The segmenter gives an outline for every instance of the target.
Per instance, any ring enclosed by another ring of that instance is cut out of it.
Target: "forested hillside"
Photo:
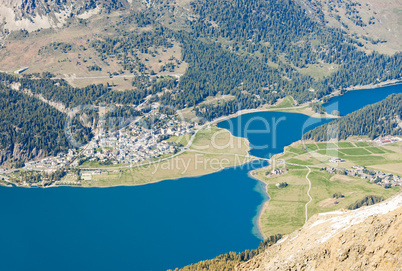
[[[67,115],[44,103],[32,97],[28,96],[6,87],[0,84],[0,144],[1,148],[0,165],[7,160],[11,159],[24,161],[39,156],[46,157],[44,156],[55,155],[61,151],[65,152],[70,148],[74,148],[68,142],[64,130]],[[91,136],[91,129],[84,127],[77,119],[73,119],[71,128],[73,135],[78,142],[86,142]]]
[[[29,32],[24,30],[11,32],[7,37],[4,48],[0,52],[0,66],[14,64],[14,70],[27,64],[18,61],[33,59],[28,70],[21,76],[0,73],[0,80],[5,88],[18,83],[20,92],[12,91],[13,95],[29,92],[48,101],[60,103],[68,110],[80,105],[91,104],[100,105],[137,106],[146,102],[148,107],[157,102],[172,113],[177,109],[188,108],[199,117],[209,120],[238,111],[275,103],[279,99],[291,95],[298,104],[321,98],[336,90],[343,90],[350,86],[372,84],[389,80],[402,78],[402,53],[387,55],[366,51],[360,37],[352,35],[340,28],[331,28],[326,25],[324,15],[319,6],[311,3],[307,9],[303,1],[289,0],[239,0],[145,1],[133,0],[131,4],[125,3],[115,6],[126,7],[109,14],[101,14],[93,20],[71,16],[63,27],[64,35],[59,35],[56,30]],[[207,99],[218,95],[229,95],[234,98],[213,103],[204,103]],[[370,136],[395,131],[387,126],[370,132]],[[89,83],[74,88],[74,79],[81,72],[81,80]],[[58,140],[58,148],[51,145],[48,151],[65,147],[64,140]],[[37,132],[35,138],[42,148],[47,137],[40,139]],[[29,54],[14,59],[31,47],[36,47]],[[32,71],[42,71],[49,67],[53,69],[41,74]],[[103,78],[99,84],[92,82],[97,78]],[[53,66],[47,65],[48,61],[54,61]],[[352,134],[350,129],[341,133]],[[141,108],[133,114],[140,115]]]
[[[92,85],[82,88],[75,88],[71,86],[64,80],[59,79],[55,80],[42,76],[38,78],[20,78],[16,76],[3,73],[0,73],[0,82],[7,86],[13,84],[20,83],[20,90],[28,90],[34,94],[41,95],[47,100],[61,103],[68,108],[72,108],[81,105],[89,104],[96,105],[101,103],[125,105],[137,105],[142,102],[145,97],[151,94],[155,94],[160,92],[166,88],[172,88],[176,85],[176,80],[170,77],[155,79],[150,80],[148,77],[140,77],[134,78],[133,83],[135,89],[122,92],[113,90],[109,86],[101,85]]]
[[[305,9],[303,2],[292,0],[235,0],[194,0],[184,3],[177,1],[154,1],[148,4],[135,0],[130,10],[125,13],[121,11],[116,19],[97,20],[97,24],[102,23],[102,29],[97,29],[95,23],[91,26],[91,20],[79,20],[77,25],[72,22],[65,26],[68,30],[86,29],[97,34],[85,37],[87,45],[74,44],[74,39],[54,41],[47,46],[41,46],[38,53],[46,48],[50,57],[59,57],[57,68],[67,62],[76,62],[77,73],[86,64],[85,71],[110,74],[110,82],[114,81],[113,75],[132,75],[131,88],[136,91],[124,93],[131,98],[121,98],[118,93],[108,93],[105,102],[123,101],[127,104],[139,104],[146,95],[162,92],[161,103],[179,108],[193,107],[198,115],[208,119],[232,113],[241,108],[254,108],[262,104],[272,104],[278,99],[290,95],[300,104],[350,86],[371,84],[402,77],[402,53],[390,56],[364,50],[362,39],[339,28],[331,28],[325,25],[324,15],[318,4],[309,4],[313,9]],[[89,89],[81,88],[72,90],[85,102],[100,98],[107,90],[92,85]],[[151,78],[158,77],[168,70],[180,79],[152,90],[147,85]],[[208,97],[217,94],[230,94],[236,97],[236,104],[232,101],[217,105],[198,105]],[[62,103],[78,104],[68,88]],[[49,97],[55,97],[53,89],[50,93],[42,89],[55,88],[49,83],[40,82],[42,90]],[[52,44],[66,44],[70,50],[63,52],[57,51]],[[188,64],[184,74],[176,74],[176,70],[183,63]],[[41,34],[25,34],[19,41],[32,37],[39,39]],[[175,53],[169,50],[178,46],[181,52],[179,56]],[[314,75],[317,68],[320,76]],[[41,59],[47,56],[39,54]],[[25,82],[31,86],[34,82]]]
[[[270,1],[254,0],[250,1],[240,0],[235,1],[219,0],[210,1],[202,0],[191,1],[192,11],[198,16],[198,20],[190,20],[191,30],[175,36],[183,48],[182,59],[189,64],[187,71],[180,79],[179,88],[173,100],[171,95],[162,97],[162,102],[180,108],[193,105],[198,115],[210,119],[235,112],[239,109],[254,108],[262,104],[271,103],[287,95],[292,95],[299,104],[315,98],[320,98],[334,90],[343,89],[353,85],[365,85],[388,80],[402,78],[402,54],[398,53],[392,56],[382,55],[374,52],[369,54],[360,49],[364,45],[356,38],[339,29],[325,27],[323,23],[323,14],[319,12],[312,17],[294,1]],[[308,75],[309,65],[333,65],[338,69],[318,80]],[[229,101],[216,105],[196,106],[207,97],[218,93],[231,94],[236,97],[235,101]]]
[[[351,136],[367,136],[373,139],[380,136],[389,135],[402,135],[402,94],[394,94],[389,96],[384,100],[375,104],[366,106],[359,110],[331,122],[318,127],[306,133],[303,137],[305,139],[311,139],[317,141],[326,141],[332,139],[344,140]]]

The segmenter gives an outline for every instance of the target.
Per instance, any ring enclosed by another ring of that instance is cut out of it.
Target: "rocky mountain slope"
[[[357,36],[364,40],[376,40],[366,44],[367,50],[375,50],[384,53],[391,54],[396,51],[400,51],[402,47],[401,42],[402,28],[400,27],[401,17],[401,2],[398,0],[317,0],[307,1],[299,0],[300,2],[305,3],[310,7],[314,7],[322,12],[324,16],[326,24],[331,27],[340,27],[345,31],[352,35]]]
[[[97,13],[104,12],[108,12],[115,9],[127,7],[130,4],[125,0],[102,0],[100,1],[86,0],[12,0],[0,0],[0,28],[10,31],[21,29],[32,31],[43,28],[60,27],[72,16],[77,15],[84,18]]]
[[[260,270],[402,270],[402,193],[382,203],[352,211],[339,211],[315,215],[299,230],[287,236],[261,254],[247,262],[238,266],[237,270],[241,271]]]

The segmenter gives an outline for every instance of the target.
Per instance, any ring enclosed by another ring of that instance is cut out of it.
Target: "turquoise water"
[[[249,168],[230,168],[217,173],[197,178],[186,178],[137,187],[120,187],[105,189],[61,188],[39,189],[10,188],[0,187],[0,270],[164,270],[185,265],[230,251],[240,251],[258,246],[260,239],[253,234],[253,218],[257,213],[257,207],[264,201],[263,186],[258,182],[247,177]]]
[[[334,110],[338,110],[342,115],[346,115],[355,111],[365,106],[366,105],[375,103],[380,101],[384,99],[389,95],[395,93],[402,93],[402,84],[398,84],[380,88],[366,89],[357,90],[348,92],[343,95],[332,98],[328,103],[323,105],[327,113],[330,113]]]
[[[218,127],[228,129],[233,135],[247,138],[249,140],[251,149],[250,154],[258,157],[269,158],[275,154],[283,152],[285,146],[289,145],[294,142],[300,140],[304,133],[330,120],[314,118],[301,114],[278,112],[258,112],[244,115],[218,123]]]
[[[229,251],[240,251],[257,247],[260,241],[260,236],[255,226],[259,207],[267,198],[264,191],[264,185],[248,176],[250,170],[266,165],[266,162],[259,162],[241,167],[229,168],[220,172],[200,177],[171,180],[149,185],[134,187],[120,187],[104,189],[65,188],[32,189],[0,187],[0,270],[148,270],[166,270],[210,258]],[[285,146],[300,139],[303,133],[326,121],[312,118],[299,114],[271,112],[263,112],[244,115],[229,121],[221,122],[218,126],[230,129],[233,134],[247,137],[253,147],[251,154],[261,157],[269,157],[282,151]],[[351,110],[356,110],[356,101],[359,101],[359,108],[382,99],[386,91],[401,92],[401,85],[380,89],[351,92],[335,99],[339,102],[341,114],[347,114]],[[249,131],[265,131],[264,133],[252,132],[246,133],[242,130],[247,126]]]

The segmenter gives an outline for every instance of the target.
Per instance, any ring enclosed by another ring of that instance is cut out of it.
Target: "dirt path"
[[[307,193],[308,197],[309,195],[310,201],[306,203],[305,208],[305,212],[306,216],[305,223],[307,222],[308,218],[308,205],[312,200],[312,198],[310,194],[311,186],[311,182],[309,178],[308,177],[311,172],[311,171],[310,167],[307,167],[309,171],[308,172],[306,176],[306,178],[309,184],[309,188]]]

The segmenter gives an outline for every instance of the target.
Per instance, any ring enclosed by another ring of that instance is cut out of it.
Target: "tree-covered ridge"
[[[152,52],[160,47],[165,48],[171,47],[174,42],[180,44],[182,52],[182,60],[188,64],[188,68],[177,84],[165,86],[168,92],[163,92],[159,102],[165,105],[177,108],[193,107],[199,116],[209,119],[233,113],[240,109],[255,108],[263,104],[273,104],[277,99],[290,95],[300,104],[316,98],[320,99],[333,91],[355,85],[371,84],[391,79],[398,79],[402,77],[402,53],[391,56],[381,55],[377,53],[368,54],[358,49],[360,42],[339,29],[328,28],[321,24],[322,18],[318,20],[311,19],[296,1],[289,0],[285,1],[243,0],[230,1],[224,0],[194,0],[191,4],[192,19],[185,22],[189,27],[176,28],[162,22],[159,17],[167,10],[175,10],[169,1],[157,1],[139,13],[133,11],[128,17],[124,17],[112,27],[119,34],[100,37],[91,43],[103,60],[116,59],[126,71],[140,75],[136,78],[148,77],[154,75],[139,59],[138,54]],[[299,72],[311,64],[319,65],[323,63],[340,66],[335,72],[321,79],[315,79]],[[237,99],[217,105],[200,105],[206,98],[219,94],[231,94]],[[139,31],[128,32],[125,27],[132,23],[148,28]],[[136,90],[147,91],[145,96],[156,92],[140,86],[144,83],[136,79],[135,85]],[[314,16],[319,18],[323,15],[319,12]],[[128,96],[134,94],[126,92]]]
[[[118,29],[119,35],[115,36],[110,36],[92,41],[91,45],[99,54],[103,61],[109,57],[115,57],[124,70],[131,72],[137,71],[141,73],[146,71],[146,67],[145,66],[138,57],[138,52],[147,53],[151,46],[155,49],[162,47],[169,48],[173,47],[172,40],[173,37],[172,32],[163,27],[157,26],[151,31],[146,31],[139,33],[126,31],[123,29]]]
[[[89,105],[117,105],[114,111],[109,113],[104,117],[122,117],[129,120],[144,113],[135,109],[132,105],[138,105],[143,102],[148,95],[156,94],[167,88],[175,88],[177,80],[170,77],[160,78],[136,77],[133,81],[133,85],[136,89],[124,91],[116,91],[105,85],[92,85],[82,88],[75,88],[69,85],[66,81],[58,79],[49,79],[53,75],[45,73],[32,78],[20,77],[0,72],[0,115],[1,119],[0,136],[0,147],[3,151],[0,155],[0,164],[11,158],[23,160],[29,160],[39,156],[51,156],[75,147],[69,144],[65,132],[67,115],[34,97],[29,96],[25,94],[26,90],[34,95],[39,95],[48,101],[62,103],[68,112],[75,107]],[[73,117],[71,125],[72,136],[80,144],[88,142],[92,135],[92,128],[97,128],[99,117],[97,110],[90,110],[89,112],[81,111],[85,116],[85,120],[80,120],[77,116]],[[155,96],[149,101],[157,101],[159,97]],[[12,90],[10,86],[18,86],[18,90]],[[87,127],[83,126],[82,121],[87,122]]]
[[[402,78],[402,53],[397,53],[391,56],[384,55],[374,52],[370,54],[365,54],[357,50],[355,53],[347,57],[343,60],[339,70],[322,80],[322,84],[331,86],[335,89],[344,89],[353,85],[364,85],[373,84],[389,80],[398,79]]]
[[[283,43],[283,48],[299,40],[310,33],[315,29],[316,25],[300,8],[294,1],[288,0],[275,0],[271,1],[251,0],[214,0],[212,1],[200,0],[192,2],[192,6],[195,13],[199,15],[201,19],[193,27],[199,32],[207,32],[211,35],[218,35],[232,39],[237,39],[252,40],[256,42],[270,42],[277,50],[278,43]],[[211,27],[207,28],[203,27],[203,24]]]
[[[182,36],[183,52],[183,60],[190,64],[186,72],[180,79],[180,91],[175,103],[181,107],[185,105],[192,106],[196,105],[204,100],[207,96],[214,96],[219,92],[223,94],[240,94],[242,90],[253,95],[259,95],[258,99],[265,101],[273,100],[271,91],[261,92],[262,88],[267,88],[267,90],[278,90],[283,81],[278,71],[250,57],[239,56],[224,49],[218,44],[202,42],[191,38],[187,36]]]
[[[243,55],[235,53],[216,42],[209,42],[197,39],[192,35],[183,32],[176,35],[176,39],[182,44],[182,58],[189,66],[186,72],[180,79],[175,95],[165,95],[161,96],[161,102],[180,108],[195,106],[196,112],[208,119],[233,113],[240,109],[255,108],[262,104],[270,104],[275,103],[277,99],[290,95],[299,101],[304,102],[316,97],[317,93],[307,91],[316,82],[309,76],[301,75],[289,66],[284,64],[275,69],[261,60],[250,55]],[[230,94],[236,96],[235,100],[219,106],[198,106],[209,96],[214,96],[218,94]],[[332,90],[327,86],[322,85],[321,89],[324,93],[320,95],[328,94]]]
[[[168,1],[160,0],[139,11],[132,10],[130,15],[122,16],[108,27],[115,30],[98,35],[88,42],[89,49],[93,50],[104,64],[111,60],[120,65],[123,73],[129,73],[133,76],[131,89],[124,91],[114,91],[111,85],[91,85],[81,88],[72,87],[66,81],[59,79],[54,80],[49,72],[41,76],[21,77],[0,73],[0,80],[5,87],[17,83],[22,93],[26,90],[47,100],[62,103],[67,110],[83,104],[111,104],[122,106],[121,110],[132,112],[130,107],[141,104],[146,100],[160,103],[164,111],[174,112],[170,108],[182,109],[188,107],[193,108],[197,116],[209,120],[234,113],[242,109],[256,108],[264,104],[273,104],[280,98],[290,95],[299,103],[307,102],[315,98],[319,99],[335,90],[344,89],[352,85],[365,85],[402,77],[402,52],[391,56],[382,55],[374,52],[369,54],[359,49],[360,42],[339,29],[328,28],[321,24],[322,19],[314,20],[299,5],[297,1],[233,0],[193,0],[190,6],[192,18],[182,22],[187,26],[175,28],[161,22],[159,13],[173,14],[175,9]],[[181,48],[182,59],[178,60],[189,64],[187,69],[180,79],[158,76],[145,65],[140,58],[141,54],[162,51],[175,45]],[[325,64],[337,66],[337,70],[319,80],[300,72],[312,64],[317,65]],[[217,103],[202,103],[206,98],[220,94],[231,95],[235,98]],[[74,47],[62,42],[55,42],[50,44],[48,49],[68,51]],[[89,66],[89,69],[100,69],[100,66]],[[322,14],[318,12],[314,17],[319,19]]]
[[[13,157],[22,160],[31,159],[38,155],[44,156],[55,155],[62,151],[64,152],[73,147],[68,142],[64,130],[67,115],[44,103],[34,98],[0,85],[0,144],[2,151],[0,159],[0,163]],[[75,138],[79,142],[87,142],[92,136],[89,128],[83,127],[77,119],[73,119],[71,129]]]
[[[233,252],[226,253],[219,256],[213,259],[209,260],[202,261],[198,263],[189,265],[185,267],[179,269],[175,269],[175,271],[196,271],[211,270],[228,271],[232,271],[236,270],[236,266],[251,259],[257,255],[264,252],[266,249],[274,244],[283,237],[280,233],[269,237],[261,243],[257,249],[248,250],[239,253]]]
[[[232,1],[222,0],[207,1],[203,0],[197,0],[192,3],[193,11],[201,17],[191,25],[195,34],[207,37],[220,38],[230,41],[233,52],[245,52],[255,55],[265,62],[270,61],[276,63],[286,62],[296,67],[302,68],[309,64],[313,64],[323,61],[327,63],[340,63],[340,59],[335,57],[347,49],[340,48],[343,43],[350,44],[357,43],[354,39],[346,36],[343,31],[326,28],[316,21],[323,21],[323,14],[319,12],[314,18],[321,18],[313,21],[297,2],[290,0],[282,1],[276,0],[272,1],[256,0],[249,1],[243,0]]]
[[[107,87],[103,85],[92,85],[82,88],[75,88],[71,86],[64,80],[56,80],[50,79],[51,75],[47,76],[44,73],[40,78],[34,79],[22,77],[22,78],[4,73],[0,73],[0,82],[7,86],[11,84],[20,83],[20,90],[28,89],[33,95],[42,95],[47,100],[62,103],[67,108],[71,108],[79,105],[92,103],[108,91]]]
[[[132,84],[135,89],[124,91],[120,91],[112,90],[109,85],[91,85],[81,88],[76,88],[69,85],[65,80],[57,79],[56,80],[45,77],[35,79],[27,78],[22,78],[4,73],[0,73],[0,82],[7,86],[12,84],[19,83],[21,90],[28,90],[35,95],[41,95],[48,101],[60,102],[67,108],[72,108],[80,105],[106,103],[110,104],[129,105],[139,105],[148,95],[158,93],[167,88],[174,88],[177,83],[175,79],[170,77],[149,79],[148,77],[143,77],[139,76],[134,78]]]
[[[389,135],[402,135],[402,129],[400,125],[402,117],[402,94],[392,94],[382,101],[365,107],[359,110],[331,122],[320,126],[306,133],[303,137],[305,139],[311,139],[317,141],[326,141],[332,139],[344,140],[351,136],[367,136],[373,139],[380,136]]]
[[[292,95],[300,104],[315,98],[320,99],[334,90],[346,88],[353,85],[365,85],[402,77],[402,53],[389,56],[376,53],[368,54],[358,49],[362,44],[341,30],[327,28],[313,20],[293,1],[264,1],[260,0],[246,1],[240,0],[236,1],[216,0],[211,1],[197,0],[192,3],[193,11],[201,18],[192,22],[192,31],[188,37],[181,39],[183,50],[183,59],[189,63],[189,68],[179,82],[188,105],[193,105],[193,101],[201,100],[208,94],[214,96],[216,92],[235,94],[237,102],[231,101],[218,105],[196,106],[196,112],[207,119],[232,113],[239,109],[254,108],[262,104],[271,103],[287,95]],[[338,70],[330,75],[318,80],[300,74],[298,68],[315,63],[324,63],[340,65]],[[269,63],[276,63],[277,67],[273,68]],[[200,41],[210,40],[214,42],[207,43]],[[226,68],[235,64],[236,68]],[[186,86],[194,92],[186,91]]]
[[[326,27],[310,18],[309,14],[302,9],[296,1],[274,1],[254,0],[250,1],[240,0],[235,1],[219,0],[208,1],[204,0],[196,0],[192,4],[195,13],[199,15],[200,19],[192,23],[194,33],[205,37],[222,38],[229,41],[233,52],[248,52],[264,61],[271,61],[277,63],[286,62],[297,67],[304,67],[308,64],[324,62],[324,63],[345,64],[339,71],[352,72],[357,68],[366,66],[388,70],[388,66],[397,70],[396,78],[401,77],[401,67],[395,64],[392,58],[376,54],[370,55],[357,48],[364,46],[358,39],[350,36],[343,30]],[[348,86],[358,84],[358,79],[353,76],[348,78],[342,78]],[[371,73],[371,80],[375,79],[384,80],[381,71],[370,71],[376,73],[376,79]],[[340,87],[336,80],[329,80],[333,87]],[[318,12],[315,18],[321,18],[319,21],[324,21],[322,12]],[[277,58],[281,53],[285,58]],[[394,77],[393,75],[388,74],[385,76]],[[402,56],[395,56],[400,60]],[[356,62],[362,63],[359,67]],[[389,64],[384,67],[384,62]]]
[[[369,206],[385,200],[384,197],[381,196],[369,195],[360,200],[357,201],[349,206],[348,207],[349,210],[355,210],[361,207],[365,206]]]
[[[310,87],[312,78],[295,73],[290,67],[283,67],[275,69],[255,58],[236,54],[224,48],[218,43],[200,40],[190,33],[173,31],[167,28],[157,25],[153,31],[149,31],[139,34],[122,32],[121,36],[109,37],[104,40],[98,40],[92,44],[103,58],[114,56],[124,62],[124,67],[128,67],[125,63],[131,63],[128,58],[136,57],[136,50],[147,51],[152,44],[146,41],[157,39],[166,41],[170,39],[180,42],[182,49],[182,60],[190,65],[176,86],[172,80],[161,87],[174,91],[174,95],[167,93],[161,97],[161,102],[165,105],[173,106],[179,109],[197,105],[209,96],[214,96],[219,92],[225,94],[240,95],[242,100],[254,100],[253,107],[262,103],[269,103],[273,102],[284,93],[304,100],[311,98],[312,94],[304,91]],[[136,76],[133,85],[138,90],[147,90],[142,86],[144,83],[144,75]],[[161,91],[160,87],[146,94],[151,94]],[[284,79],[283,76],[287,76],[293,80]],[[241,106],[251,106],[249,102]],[[161,43],[161,46],[168,46],[168,44]],[[277,95],[273,92],[281,92]]]

